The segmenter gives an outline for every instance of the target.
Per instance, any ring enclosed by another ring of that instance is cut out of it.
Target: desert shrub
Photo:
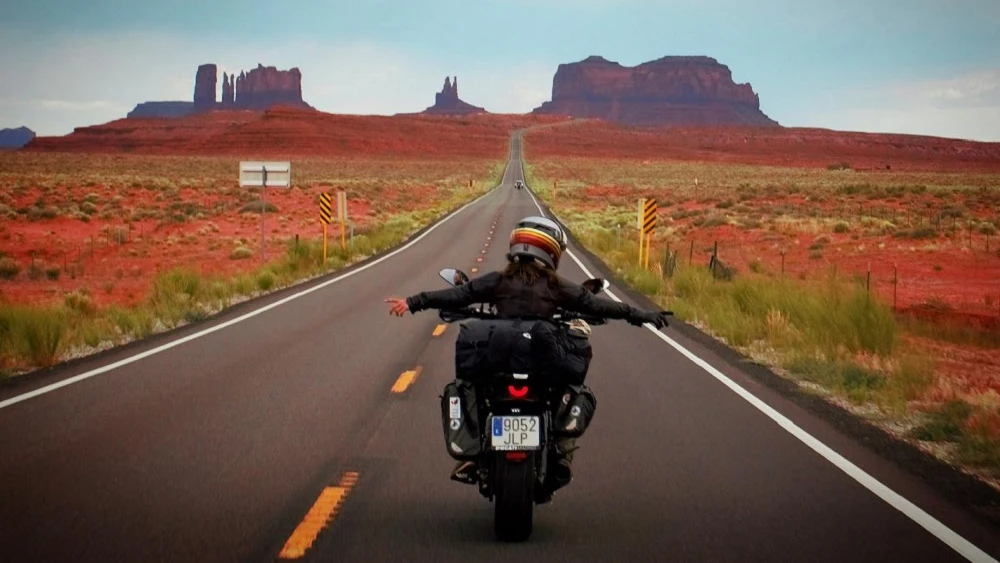
[[[2,257],[0,260],[0,278],[10,280],[15,279],[20,271],[20,267],[13,259],[6,257]]]
[[[251,249],[244,246],[233,249],[230,255],[230,259],[236,260],[245,259],[252,257],[254,253]]]
[[[277,213],[280,209],[270,202],[264,202],[260,200],[256,200],[245,204],[239,210],[240,213],[260,213],[265,210],[268,213]]]

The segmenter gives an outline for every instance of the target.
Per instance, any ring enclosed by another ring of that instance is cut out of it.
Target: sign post
[[[337,195],[338,197],[338,217],[341,227],[341,235],[342,249],[346,251],[346,238],[347,208],[347,200],[345,191],[338,191]]]
[[[326,263],[327,257],[327,228],[330,223],[332,223],[332,210],[331,206],[332,198],[328,193],[320,193],[320,217],[323,224],[323,262]]]
[[[642,228],[643,222],[643,209],[644,211],[645,198],[638,198],[637,213],[637,228],[639,231],[639,265],[641,266],[643,260],[644,238],[644,233]]]
[[[640,263],[648,269],[649,253],[652,234],[657,222],[657,202],[654,198],[643,199],[642,211],[640,215]],[[645,238],[645,255],[643,259],[642,246],[642,238]]]
[[[265,241],[265,231],[264,222],[266,210],[266,187],[279,187],[288,188],[291,184],[291,167],[289,162],[240,161],[239,170],[239,187],[261,187],[261,205],[262,203],[260,230],[261,236],[260,251],[261,261],[264,261],[266,252]]]

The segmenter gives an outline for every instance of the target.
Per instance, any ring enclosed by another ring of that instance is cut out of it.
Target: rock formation
[[[552,100],[535,109],[533,113],[563,114],[575,117],[598,118],[630,125],[676,126],[729,125],[778,126],[776,122],[760,111],[759,101],[750,84],[734,84],[730,69],[713,58],[702,56],[668,56],[633,67],[626,67],[598,56],[592,56],[580,62],[559,65],[553,80]]]
[[[263,110],[275,105],[291,105],[301,107],[311,107],[302,100],[301,81],[301,72],[297,67],[283,72],[272,66],[268,67],[258,64],[258,66],[247,73],[242,71],[236,79],[234,92],[235,96],[234,105],[239,108],[246,109]]]
[[[0,149],[19,149],[33,140],[36,136],[35,132],[26,127],[22,126],[17,128],[10,128],[0,129]]]
[[[224,72],[223,76],[222,95],[221,105],[224,107],[231,107],[235,105],[235,88],[234,83],[235,79],[235,75],[228,75]]]
[[[452,80],[446,76],[442,91],[435,95],[435,104],[427,109],[422,113],[433,114],[447,114],[462,115],[480,113],[489,113],[483,108],[471,105],[461,100],[458,95],[458,91],[457,76]]]
[[[127,114],[126,118],[176,118],[183,117],[192,113],[196,110],[194,102],[174,101],[151,101],[138,104],[134,109]]]
[[[301,73],[297,67],[283,72],[274,67],[265,67],[259,64],[257,68],[239,75],[223,73],[221,101],[217,101],[217,64],[203,64],[198,67],[195,78],[193,102],[174,101],[141,102],[128,114],[127,118],[146,118],[157,117],[174,118],[183,117],[192,113],[219,109],[264,111],[276,105],[290,105],[306,109],[314,109],[302,100]]]
[[[217,66],[214,64],[203,64],[198,67],[195,80],[194,95],[193,99],[194,103],[194,107],[196,111],[204,111],[214,108],[216,104],[217,80]]]

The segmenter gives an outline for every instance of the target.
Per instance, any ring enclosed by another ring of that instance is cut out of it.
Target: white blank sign
[[[262,187],[265,169],[266,171],[266,187],[290,187],[291,181],[291,169],[290,162],[240,161],[239,180],[241,187]]]

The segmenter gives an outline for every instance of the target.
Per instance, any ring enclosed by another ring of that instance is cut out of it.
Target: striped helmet
[[[509,244],[509,259],[520,256],[539,259],[553,269],[557,269],[562,252],[567,248],[567,238],[562,228],[552,220],[538,216],[531,216],[523,219],[517,223],[511,234]]]

